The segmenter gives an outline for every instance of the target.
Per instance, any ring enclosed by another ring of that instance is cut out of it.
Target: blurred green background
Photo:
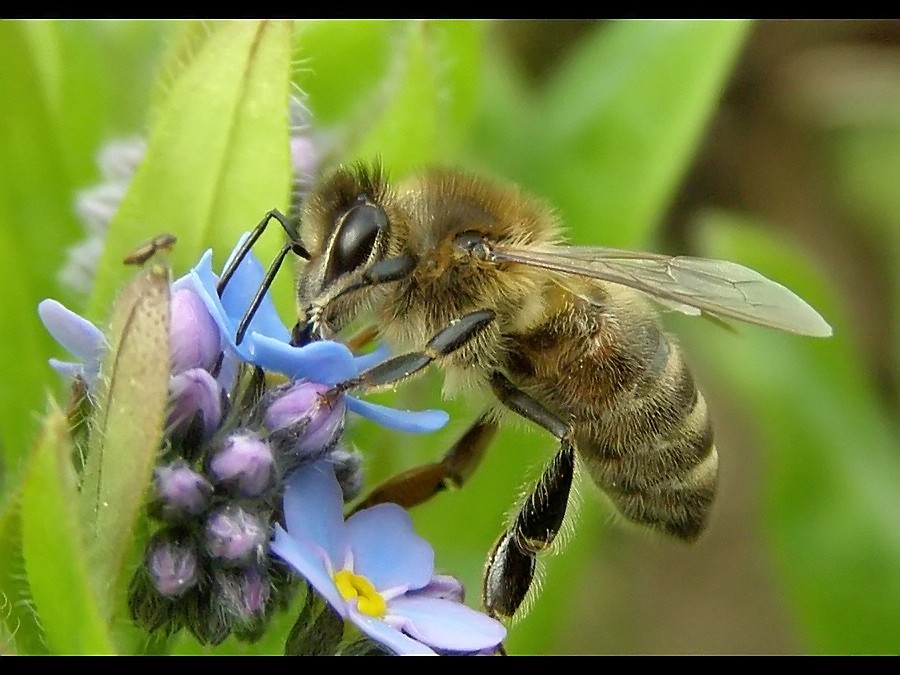
[[[796,290],[820,311],[836,330],[829,341],[800,338],[739,324],[732,333],[703,321],[668,315],[710,405],[720,456],[720,489],[707,534],[692,547],[659,538],[618,522],[589,480],[580,482],[581,514],[562,553],[544,558],[543,592],[527,616],[512,627],[507,646],[513,654],[732,654],[736,653],[859,654],[900,652],[900,451],[898,309],[900,275],[900,21],[617,22],[329,21],[259,26],[254,23],[7,21],[0,23],[0,256],[6,287],[0,298],[0,653],[57,652],[47,596],[79,610],[64,588],[38,587],[22,557],[20,506],[33,446],[49,396],[64,401],[65,391],[45,359],[63,356],[37,320],[36,302],[51,296],[101,322],[115,290],[130,273],[119,261],[135,245],[164,230],[176,233],[175,274],[180,274],[210,245],[220,263],[236,237],[272,206],[287,207],[289,188],[286,110],[291,87],[303,90],[321,166],[379,155],[394,178],[434,163],[473,169],[517,181],[558,208],[573,241],[730,259],[750,266]],[[503,431],[481,470],[462,491],[441,496],[413,513],[418,530],[435,545],[438,567],[462,578],[476,607],[483,560],[512,505],[555,450],[551,438],[524,426]],[[77,192],[101,181],[95,157],[102,143],[133,135],[150,139],[145,161],[111,229],[91,297],[57,280],[69,248],[86,236],[73,208]],[[350,437],[364,452],[370,481],[440,456],[480,409],[474,401],[439,402],[440,376],[433,373],[376,399],[414,407],[445,405],[452,415],[449,428],[428,437],[401,436],[360,421]],[[278,653],[288,622],[254,646],[231,641],[206,650],[184,635],[154,649],[193,653]],[[275,289],[286,320],[293,311],[289,273]],[[118,652],[148,649],[143,642],[116,638]],[[117,636],[124,620],[116,613],[111,632]],[[259,253],[277,250],[277,235]]]

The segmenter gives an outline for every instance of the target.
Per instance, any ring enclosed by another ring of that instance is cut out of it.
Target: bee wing
[[[802,335],[824,337],[832,335],[832,328],[811,306],[787,288],[746,267],[729,261],[683,256],[671,256],[601,247],[552,246],[529,248],[495,247],[492,251],[494,260],[529,265],[563,273],[625,285],[644,292],[682,311],[691,307],[719,317],[730,318]]]

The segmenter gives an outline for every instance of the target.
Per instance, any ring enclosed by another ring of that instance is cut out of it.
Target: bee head
[[[304,265],[298,280],[298,298],[300,305],[307,313],[306,322],[312,324],[305,329],[313,334],[320,333],[318,323],[335,331],[347,324],[357,315],[372,306],[379,292],[377,288],[362,288],[356,292],[350,290],[359,284],[367,269],[390,254],[392,221],[396,215],[381,167],[378,163],[371,165],[360,164],[339,169],[314,190],[304,207],[300,237],[309,251],[309,261]]]

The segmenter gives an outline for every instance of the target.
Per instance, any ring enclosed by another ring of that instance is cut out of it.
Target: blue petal
[[[343,496],[331,462],[322,460],[299,468],[289,475],[286,482],[283,505],[287,530],[294,539],[312,541],[324,550],[336,571],[342,569],[349,549],[349,534],[345,529],[343,518]]]
[[[245,343],[249,343],[251,352],[249,360],[262,368],[282,373],[293,379],[302,379],[329,385],[351,379],[357,375],[353,364],[352,353],[344,344],[333,341],[316,341],[302,347],[295,347],[285,342],[263,335],[254,333],[249,335]]]
[[[434,552],[429,543],[413,531],[411,519],[407,512],[396,504],[381,504],[358,512],[349,518],[345,524],[353,556],[353,571],[368,578],[379,591],[400,587],[404,589],[417,589],[429,584],[434,570]]]
[[[248,360],[249,350],[246,339],[240,346],[234,344],[237,322],[227,315],[216,290],[218,278],[212,271],[211,262],[212,250],[207,250],[189,274],[194,289],[202,299],[208,311],[215,321],[222,335],[231,348],[239,354],[244,360]]]
[[[270,550],[285,561],[292,568],[306,579],[338,612],[342,617],[346,618],[348,613],[347,605],[336,586],[331,575],[324,562],[325,551],[309,541],[299,540],[286,532],[280,525],[276,525],[274,537],[270,544]]]
[[[101,330],[88,320],[73,312],[57,301],[47,298],[38,304],[38,312],[41,320],[53,338],[75,357],[87,364],[89,368],[91,364],[98,364],[105,348],[105,339]]]
[[[85,372],[84,365],[80,363],[68,362],[61,361],[54,358],[48,360],[51,367],[59,374],[68,379],[74,379],[77,377],[85,378]]]
[[[475,652],[495,647],[500,644],[506,635],[506,629],[499,621],[459,603],[430,597],[418,596],[401,596],[389,602],[389,621],[393,621],[395,617],[402,617],[403,621],[401,630],[413,638],[442,651],[465,652]]]
[[[442,428],[449,419],[449,414],[442,410],[404,411],[364,401],[350,396],[345,396],[348,409],[383,426],[406,432],[417,433],[428,433]]]
[[[434,575],[427,585],[417,590],[411,592],[407,595],[414,596],[422,596],[442,599],[460,603],[464,602],[465,591],[461,582],[453,576],[447,575]]]
[[[391,351],[387,345],[382,343],[375,350],[370,353],[354,357],[354,364],[358,374],[359,373],[376,365],[387,359],[390,355]]]
[[[251,251],[244,258],[229,281],[220,299],[226,314],[234,320],[235,326],[239,323],[264,279],[265,271],[257,258]],[[249,324],[248,332],[253,331],[287,343],[290,339],[290,333],[279,316],[271,298],[271,294],[267,292]],[[227,266],[249,234],[245,233],[229,256]]]
[[[207,250],[189,274],[194,289],[202,299],[230,347],[245,360],[252,362],[252,351],[246,336],[239,346],[235,342],[237,327],[258,286],[258,283],[248,295],[246,287],[240,284],[245,280],[232,278],[225,292],[227,307],[217,293],[218,278],[212,270],[211,258],[212,254],[211,250]],[[273,339],[279,339],[286,343],[289,338],[289,333],[278,317],[268,295],[250,323],[249,329],[261,329],[270,333]],[[247,264],[242,264],[236,273],[247,268]],[[243,295],[247,296],[243,305],[239,304]]]
[[[425,645],[405,635],[382,620],[361,613],[351,606],[349,610],[350,620],[364,633],[380,644],[385,646],[393,653],[399,655],[436,655],[434,651],[430,649]]]

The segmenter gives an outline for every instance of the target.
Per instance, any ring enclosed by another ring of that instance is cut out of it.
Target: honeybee
[[[387,500],[410,506],[425,500],[450,484],[461,485],[475,469],[497,427],[498,411],[506,408],[545,428],[558,440],[559,449],[487,557],[482,594],[484,608],[495,617],[512,618],[531,589],[538,554],[551,546],[563,523],[577,460],[624,517],[686,541],[694,540],[703,531],[716,490],[718,461],[707,407],[678,346],[662,329],[651,298],[687,312],[740,320],[806,336],[828,337],[832,329],[816,311],[785,287],[733,262],[564,244],[559,220],[548,206],[517,187],[452,170],[431,169],[392,188],[378,164],[341,167],[315,189],[303,207],[299,229],[290,245],[305,259],[296,289],[302,314],[294,333],[297,341],[335,336],[360,314],[373,313],[381,336],[402,352],[342,387],[392,385],[436,361],[445,374],[445,390],[450,394],[475,388],[491,392],[497,401],[439,462],[412,470],[381,485],[360,507]]]

